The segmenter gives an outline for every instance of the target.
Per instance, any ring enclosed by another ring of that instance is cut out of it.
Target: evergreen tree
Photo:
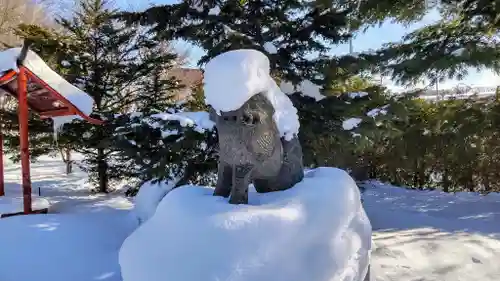
[[[315,0],[316,5],[321,5],[327,8],[332,7],[348,7],[354,11],[354,14],[350,16],[351,26],[355,30],[359,30],[361,31],[368,27],[378,25],[387,20],[389,20],[404,24],[409,24],[421,20],[431,8],[435,7],[439,0],[425,0],[421,1],[407,0],[393,0],[389,1],[381,0],[344,0],[340,1],[336,0]]]
[[[184,107],[186,110],[193,111],[203,111],[208,112],[209,110],[208,106],[205,103],[205,99],[204,95],[203,86],[201,85],[195,85],[192,89],[192,93],[189,97],[185,102]]]
[[[46,57],[56,59],[65,69],[61,72],[66,79],[88,93],[95,101],[93,116],[106,121],[103,125],[97,126],[81,121],[66,124],[60,135],[60,139],[73,147],[77,152],[81,152],[85,157],[82,168],[88,172],[92,180],[97,183],[99,192],[107,192],[110,180],[119,179],[135,175],[137,169],[132,163],[118,154],[120,148],[115,146],[115,130],[119,122],[116,117],[122,114],[129,114],[133,112],[158,112],[169,104],[170,97],[168,93],[169,89],[176,88],[174,80],[165,78],[164,72],[171,67],[176,56],[167,49],[163,48],[162,44],[147,34],[148,27],[142,27],[135,25],[126,25],[112,17],[118,12],[110,8],[105,0],[82,0],[76,13],[70,18],[57,19],[62,31],[57,32],[59,41],[65,44],[64,48],[56,48]]]
[[[8,96],[4,96],[2,99],[2,105],[0,111],[0,118],[4,149],[4,152],[10,156],[10,160],[16,162],[20,160],[20,150],[19,127],[17,107],[17,101],[15,98]],[[42,120],[34,113],[30,112],[28,125],[30,146],[29,144],[30,157],[31,161],[36,161],[37,158],[42,155],[53,152],[57,149],[53,142],[53,133],[50,120]]]
[[[366,109],[358,104],[358,99],[350,104],[342,94],[353,89],[362,90],[371,86],[366,79],[355,75],[363,69],[364,64],[361,58],[351,55],[340,57],[331,56],[329,52],[335,45],[347,42],[352,31],[361,26],[355,20],[356,13],[363,10],[357,7],[357,1],[349,1],[333,6],[321,2],[289,1],[270,1],[187,1],[177,4],[153,7],[141,13],[126,13],[121,16],[131,22],[140,22],[144,24],[156,24],[154,31],[158,38],[181,38],[204,48],[207,54],[198,62],[202,65],[210,59],[225,51],[243,48],[257,49],[265,53],[270,59],[272,76],[278,81],[291,82],[296,85],[307,80],[319,85],[325,95],[336,95],[317,103],[311,98],[292,95],[292,99],[299,110],[301,125],[301,138],[305,152],[306,164],[348,164],[337,161],[343,157],[334,157],[335,161],[327,161],[319,155],[317,140],[320,140],[330,148],[335,146],[340,156],[339,145],[352,140],[350,133],[342,129],[343,114],[347,112],[362,115]],[[368,102],[377,97],[361,99]],[[370,93],[376,95],[377,90],[370,89]],[[332,134],[340,138],[331,139]]]
[[[204,98],[202,85],[197,84],[188,89],[191,93],[186,100],[178,102],[159,113],[152,112],[133,116],[124,116],[123,125],[117,128],[118,144],[121,149],[121,154],[126,158],[131,159],[138,168],[136,178],[140,179],[139,187],[143,182],[150,181],[156,182],[161,181],[168,181],[176,187],[187,183],[196,184],[213,184],[216,170],[216,156],[217,136],[208,119],[208,111]],[[138,189],[134,187],[128,193],[133,194]]]
[[[138,59],[152,66],[151,72],[139,80],[136,87],[139,91],[134,106],[134,111],[138,111],[144,114],[153,113],[164,112],[166,108],[174,108],[172,100],[174,95],[173,91],[183,88],[179,83],[175,77],[169,77],[169,70],[178,66],[177,56],[170,47],[170,42],[157,42],[150,46],[143,47],[138,54]]]
[[[322,71],[333,63],[336,65],[345,61],[329,57],[328,53],[334,45],[348,41],[350,35],[347,29],[347,15],[352,11],[351,7],[334,9],[325,7],[309,2],[290,0],[278,1],[267,0],[261,1],[183,1],[183,3],[152,7],[141,13],[126,13],[121,16],[131,22],[140,22],[144,24],[156,24],[153,31],[161,38],[181,38],[204,48],[206,54],[199,62],[200,66],[220,53],[233,49],[250,48],[262,51],[270,58],[273,76],[298,84],[306,78],[319,85],[324,85],[326,81]]]
[[[261,50],[269,56],[274,79],[297,83],[307,79],[320,86],[327,97],[319,101],[299,95],[290,95],[298,110],[301,124],[300,139],[303,145],[305,164],[309,166],[324,165],[338,166],[352,170],[358,179],[376,178],[419,188],[434,187],[441,182],[448,191],[481,186],[490,191],[495,189],[494,176],[488,165],[495,167],[498,155],[493,152],[496,142],[490,129],[498,119],[492,112],[499,104],[492,102],[484,104],[471,101],[456,101],[434,104],[416,99],[417,92],[401,96],[391,96],[387,90],[372,85],[361,75],[366,69],[392,74],[394,78],[403,82],[411,82],[426,75],[433,81],[445,76],[461,76],[465,65],[484,66],[496,69],[495,39],[488,32],[496,33],[494,8],[485,1],[464,1],[458,6],[449,1],[355,1],[208,1],[184,1],[179,4],[154,7],[140,13],[125,13],[120,16],[130,22],[156,25],[152,31],[159,37],[185,39],[205,49],[206,55],[199,61],[200,66],[213,57],[227,50],[249,48]],[[389,44],[379,51],[335,57],[329,55],[331,48],[369,27],[390,19],[405,23],[417,21],[431,9],[437,7],[446,20],[409,34],[401,44]],[[359,118],[359,125],[349,129],[344,128],[344,121],[350,118]],[[468,46],[462,53],[460,47],[471,37],[478,47]],[[453,135],[463,136],[464,141],[446,144]],[[350,91],[364,91],[367,95],[344,94]],[[485,106],[486,115],[479,114],[477,109]],[[483,24],[477,22],[481,18],[486,19]],[[436,180],[436,175],[443,175],[441,180]],[[478,131],[470,131],[475,125]],[[466,168],[466,173],[457,167]],[[484,7],[477,10],[474,5]]]
[[[178,112],[171,111],[158,114],[135,116],[127,116],[128,120],[124,120],[124,125],[116,129],[121,141],[119,145],[122,149],[121,155],[138,167],[135,177],[143,181],[172,181],[176,187],[187,183],[198,184],[213,184],[213,175],[217,166],[215,159],[217,138],[214,129],[203,126],[207,124],[196,124],[202,120],[195,118],[198,114],[201,118],[208,118],[208,112]]]
[[[469,68],[493,70],[497,72],[500,71],[500,43],[498,39],[500,28],[499,17],[500,11],[494,1],[473,0],[468,1],[444,0],[435,2],[440,11],[441,19],[433,24],[426,26],[408,34],[398,43],[388,44],[375,54],[368,55],[364,58],[377,64],[381,72],[391,75],[394,80],[403,83],[413,83],[424,78],[428,79],[430,83],[434,84],[448,78],[456,78],[461,79],[466,76]]]

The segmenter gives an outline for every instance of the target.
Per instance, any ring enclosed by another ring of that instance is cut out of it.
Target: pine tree
[[[2,124],[1,128],[4,144],[4,152],[10,156],[10,160],[16,162],[20,160],[20,153],[19,149],[20,145],[19,134],[19,126],[17,110],[17,101],[14,97],[6,96],[2,98],[7,100],[7,105],[3,104],[0,110],[0,120]],[[28,125],[30,145],[30,161],[36,161],[39,156],[54,152],[58,148],[54,145],[53,138],[53,133],[51,123],[49,120],[42,120],[34,113],[30,112]]]
[[[325,84],[323,70],[334,62],[339,63],[336,58],[329,58],[328,53],[334,45],[347,41],[350,35],[347,29],[347,16],[352,9],[348,6],[336,9],[328,8],[312,3],[292,0],[276,1],[269,0],[261,1],[231,1],[183,1],[182,3],[153,7],[141,13],[126,13],[121,16],[131,22],[140,22],[150,24],[157,24],[153,31],[161,38],[178,38],[186,40],[202,47],[208,53],[199,61],[200,66],[220,53],[233,49],[248,48],[260,50],[267,54],[270,59],[273,76],[280,77],[295,84],[307,79],[312,81],[319,85]]]
[[[166,110],[158,114],[152,113],[135,116],[124,116],[123,125],[116,130],[120,140],[118,144],[125,159],[130,159],[138,168],[136,178],[140,179],[139,187],[143,182],[150,181],[156,182],[167,181],[177,187],[188,183],[206,185],[214,184],[214,176],[216,172],[217,163],[216,159],[217,141],[216,131],[209,125],[207,107],[204,102],[203,89],[201,85],[195,85],[190,89],[183,89],[192,91],[187,100],[172,105]],[[134,188],[128,192],[132,194],[138,189]]]
[[[176,187],[187,183],[200,184],[208,184],[213,183],[211,176],[216,171],[216,163],[215,158],[217,137],[214,130],[210,128],[203,128],[202,124],[193,124],[184,122],[191,117],[182,112],[176,112],[172,109],[168,112],[158,114],[135,116],[128,116],[129,120],[124,120],[124,126],[117,128],[117,133],[120,137],[119,146],[123,149],[121,154],[126,159],[130,159],[132,163],[138,167],[137,172],[134,176],[142,181],[172,181]],[[198,112],[194,114],[204,114],[209,115],[205,112]]]
[[[318,165],[335,164],[346,166],[353,165],[348,161],[341,163],[337,161],[354,150],[340,151],[340,146],[352,143],[351,148],[356,145],[351,133],[342,129],[343,114],[363,115],[369,110],[359,104],[377,104],[372,101],[379,99],[377,95],[379,91],[363,78],[355,75],[362,71],[364,66],[370,64],[362,57],[348,55],[339,57],[331,56],[330,52],[335,45],[347,42],[352,32],[360,28],[359,13],[377,8],[381,14],[382,8],[373,6],[357,7],[358,1],[345,1],[340,4],[329,4],[324,1],[268,1],[187,1],[177,4],[153,7],[141,13],[125,13],[120,16],[130,22],[139,22],[143,24],[157,24],[153,31],[160,38],[178,38],[186,40],[204,48],[206,54],[199,62],[200,67],[210,59],[225,51],[243,48],[257,49],[265,53],[270,59],[272,75],[277,81],[291,82],[296,85],[307,79],[320,86],[324,95],[334,95],[319,102],[299,95],[291,95],[295,105],[299,110],[301,129],[299,138],[303,144],[306,164]],[[373,96],[350,101],[350,96],[341,95],[347,91],[368,89]],[[328,151],[325,155],[334,156],[335,161],[324,159],[320,154],[327,148],[333,148],[338,152]]]
[[[193,111],[203,111],[207,112],[209,111],[208,107],[205,103],[205,99],[204,95],[203,86],[201,85],[195,85],[192,89],[192,93],[189,97],[185,102],[184,106],[186,110]]]
[[[388,1],[382,0],[344,0],[340,1],[336,0],[316,0],[316,5],[322,5],[327,8],[330,7],[349,7],[354,10],[354,14],[350,18],[352,30],[362,30],[367,27],[371,26],[375,26],[380,24],[387,20],[398,22],[404,24],[409,24],[417,21],[423,18],[430,8],[434,8],[439,0],[425,0],[421,1],[407,0]]]
[[[57,48],[47,57],[56,59],[65,69],[61,72],[66,79],[88,93],[95,101],[93,116],[106,121],[103,125],[97,126],[81,121],[66,124],[60,134],[60,139],[85,156],[82,167],[89,173],[91,180],[97,183],[99,192],[108,192],[109,181],[135,175],[137,168],[131,164],[131,160],[118,155],[120,148],[116,146],[116,129],[119,124],[118,116],[135,112],[158,112],[169,104],[168,90],[176,87],[173,80],[165,78],[164,72],[173,65],[176,56],[163,47],[161,43],[146,35],[148,27],[133,25],[126,25],[112,18],[118,11],[110,8],[105,0],[82,0],[76,13],[70,18],[62,18],[57,20],[63,31],[58,32],[58,42],[64,42],[64,48]]]
[[[392,76],[394,80],[403,84],[410,84],[426,78],[432,85],[445,79],[454,78],[463,79],[467,74],[469,68],[486,69],[500,71],[500,44],[498,37],[500,30],[500,24],[499,19],[500,11],[494,1],[473,0],[469,1],[443,0],[436,4],[440,11],[441,19],[435,23],[424,27],[408,34],[398,43],[387,44],[375,54],[370,54],[364,58],[377,64],[380,71]]]
[[[134,103],[134,111],[139,111],[144,114],[164,112],[166,108],[173,108],[173,91],[183,88],[179,83],[175,77],[169,77],[169,70],[179,66],[177,56],[172,49],[169,42],[155,42],[154,45],[141,48],[141,51],[137,54],[140,60],[153,67],[150,73],[140,79],[136,86],[139,90],[139,94],[137,95],[137,99]]]

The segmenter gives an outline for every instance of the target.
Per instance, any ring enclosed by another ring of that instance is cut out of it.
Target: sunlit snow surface
[[[363,205],[373,227],[373,248],[371,262],[372,280],[379,281],[447,281],[468,280],[500,281],[500,223],[500,193],[495,193],[485,196],[468,192],[449,194],[438,191],[422,191],[410,190],[374,182],[365,188]],[[32,165],[32,180],[35,193],[41,187],[42,196],[51,202],[52,214],[23,216],[0,219],[0,281],[46,280],[57,281],[89,281],[93,280],[122,281],[118,259],[118,252],[124,240],[138,225],[137,216],[129,211],[133,206],[132,202],[124,196],[122,190],[108,194],[95,194],[90,192],[86,183],[87,175],[75,167],[75,173],[69,176],[64,173],[65,167],[60,158],[43,157]],[[7,195],[21,196],[21,183],[20,165],[6,161],[5,176]],[[266,215],[279,214],[282,221],[297,219],[298,211],[290,201],[290,208],[270,210]],[[187,261],[175,260],[174,265],[188,266],[201,260],[191,255]],[[217,262],[218,249],[211,253],[206,253],[208,263]],[[193,196],[188,197],[204,201],[205,197],[195,187]],[[191,213],[186,205],[183,213],[195,215],[205,210],[194,207]],[[220,203],[211,206],[221,206],[221,210],[227,210],[227,202],[219,198]],[[235,222],[244,223],[243,216],[234,216]],[[250,222],[258,221],[259,216],[265,216],[265,212],[248,220]],[[310,256],[321,255],[322,252],[311,251]],[[172,239],[172,234],[164,235],[163,240]],[[74,160],[79,161],[82,156],[74,155]],[[207,233],[195,233],[201,238]],[[336,202],[335,197],[324,201]],[[195,206],[197,201],[190,202],[189,206]],[[256,198],[251,195],[251,202]],[[211,196],[208,190],[206,197]]]
[[[249,192],[249,205],[230,205],[225,198],[214,196],[211,188],[195,186],[178,187],[167,194],[160,203],[154,215],[126,239],[120,251],[120,262],[124,281],[138,281],[142,280],[157,281],[168,279],[183,281],[212,280],[267,281],[295,281],[312,280],[316,281],[347,280],[357,281],[362,279],[367,271],[371,246],[371,225],[361,205],[359,190],[352,178],[344,171],[333,168],[317,168],[307,172],[303,180],[288,190],[261,194]]]

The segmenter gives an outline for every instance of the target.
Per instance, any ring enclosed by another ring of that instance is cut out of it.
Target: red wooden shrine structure
[[[29,139],[28,130],[29,109],[37,113],[43,119],[54,117],[77,115],[89,122],[98,125],[103,123],[103,121],[92,118],[85,114],[69,101],[60,93],[55,90],[43,80],[23,65],[23,63],[29,50],[29,43],[25,42],[17,60],[18,70],[9,70],[0,75],[0,89],[18,100],[18,111],[21,163],[22,171],[23,214],[29,214],[35,212],[32,208],[30,169]],[[0,196],[5,196],[4,183],[3,150],[3,137],[0,131]]]

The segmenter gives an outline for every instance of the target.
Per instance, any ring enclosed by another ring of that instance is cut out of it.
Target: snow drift
[[[156,213],[125,240],[118,255],[124,281],[157,281],[164,280],[187,281],[212,280],[255,281],[342,281],[358,281],[365,275],[371,248],[371,225],[360,203],[360,193],[353,179],[344,171],[333,168],[318,168],[307,172],[303,181],[288,190],[262,194],[249,192],[249,205],[230,205],[225,198],[212,196],[213,189],[199,186],[186,186],[175,189],[165,196],[156,209]]]

